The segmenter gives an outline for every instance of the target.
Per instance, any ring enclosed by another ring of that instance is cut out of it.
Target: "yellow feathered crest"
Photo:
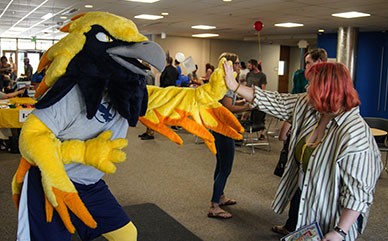
[[[67,66],[74,57],[76,55],[82,50],[86,40],[84,33],[90,32],[92,25],[100,25],[111,34],[114,38],[124,41],[133,42],[147,41],[146,37],[139,33],[137,27],[131,20],[105,12],[91,12],[87,13],[82,13],[72,18],[70,23],[61,28],[61,31],[70,33],[46,51],[42,57],[38,67],[38,72],[40,72],[44,69],[46,69],[46,74],[36,91],[35,97],[38,98],[44,94],[49,88],[53,86],[58,79],[65,74]]]

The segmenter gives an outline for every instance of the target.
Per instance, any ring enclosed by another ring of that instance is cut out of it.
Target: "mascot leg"
[[[46,223],[45,204],[45,198],[41,182],[41,175],[39,169],[36,167],[31,167],[25,179],[19,208],[18,229],[18,240],[22,240],[41,241],[45,240],[68,241],[72,238],[67,230],[56,212],[55,211],[51,223]]]
[[[131,222],[128,223],[128,224],[121,228],[111,232],[103,234],[104,237],[110,241],[136,241],[137,239],[137,230],[133,223]]]
[[[87,226],[77,217],[70,211],[70,218],[82,240],[92,240],[102,235],[124,227],[130,223],[130,219],[114,197],[103,180],[101,180],[94,184],[85,185],[73,183],[76,188],[81,199],[84,203],[97,223],[97,228],[93,229]],[[31,167],[28,173],[27,180],[23,186],[27,191],[24,200],[23,189],[20,204],[19,213],[23,211],[27,210],[27,218],[23,218],[28,222],[22,222],[19,216],[19,233],[23,229],[28,230],[24,235],[19,237],[25,237],[27,233],[29,239],[20,239],[20,240],[43,241],[70,241],[71,235],[67,230],[57,212],[54,211],[51,223],[46,222],[45,203],[45,198],[41,182],[41,173],[37,167]],[[136,235],[134,239],[122,239],[125,240],[136,240]]]

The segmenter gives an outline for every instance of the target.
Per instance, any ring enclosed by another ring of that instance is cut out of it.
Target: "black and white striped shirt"
[[[317,221],[322,229],[323,233],[329,232],[337,225],[343,208],[354,210],[361,213],[359,217],[359,222],[355,222],[349,231],[346,240],[355,240],[359,232],[362,233],[366,225],[370,207],[373,201],[375,186],[383,167],[379,150],[370,129],[358,112],[360,108],[356,107],[351,110],[343,113],[332,119],[326,126],[325,134],[320,143],[313,152],[309,161],[302,185],[302,189],[297,228]],[[277,213],[282,213],[298,188],[299,163],[295,161],[294,153],[296,144],[305,136],[311,133],[319,118],[320,114],[307,103],[307,93],[295,95],[262,90],[256,87],[255,92],[254,106],[267,113],[283,120],[292,121],[292,127],[287,164],[272,205],[272,209]]]

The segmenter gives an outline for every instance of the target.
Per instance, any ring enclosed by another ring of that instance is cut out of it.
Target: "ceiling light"
[[[93,5],[86,5],[83,7],[88,8],[93,8]]]
[[[281,27],[291,28],[294,27],[300,27],[304,26],[304,24],[296,23],[286,22],[288,23],[279,23],[274,25],[274,26]]]
[[[215,29],[216,27],[217,26],[202,25],[194,25],[196,26],[191,26],[191,28],[196,29],[204,29],[202,30]]]
[[[67,17],[65,16],[60,16],[60,19],[67,19]]]
[[[160,1],[158,0],[125,0],[128,1],[134,2],[149,3],[154,3]]]
[[[46,14],[40,18],[46,20],[51,18],[53,15],[52,13],[48,13]]]
[[[43,2],[33,9],[28,13],[25,15],[10,27],[10,29],[14,28],[15,26],[21,22],[26,18],[33,13],[47,2],[49,0],[44,0]]]
[[[12,3],[14,0],[10,0],[10,1],[5,8],[1,14],[0,17],[1,18]]]
[[[233,0],[222,0],[225,2],[231,2]]]
[[[319,34],[320,33],[324,33],[326,31],[323,29],[318,29]]]
[[[161,15],[166,16],[168,16],[170,14],[166,12],[162,12]]]
[[[11,28],[7,31],[19,32],[23,32],[29,29],[30,28],[20,27],[13,27]]]
[[[370,16],[370,14],[364,13],[353,11],[349,12],[337,13],[331,15],[335,17],[348,18],[352,18],[365,17]]]
[[[141,19],[152,20],[157,20],[165,17],[157,15],[141,14],[141,15],[137,15],[133,18]]]
[[[220,35],[218,34],[208,33],[204,33],[202,34],[193,34],[192,37],[206,38],[209,37],[216,37]]]

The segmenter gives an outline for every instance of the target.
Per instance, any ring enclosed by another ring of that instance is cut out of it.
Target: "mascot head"
[[[97,110],[103,96],[107,93],[112,102],[113,106],[132,126],[136,125],[139,116],[144,115],[147,107],[148,96],[145,84],[145,78],[147,66],[141,63],[147,62],[161,72],[165,66],[165,55],[160,46],[153,42],[148,41],[146,37],[139,33],[136,26],[131,20],[108,13],[102,12],[91,12],[75,16],[70,23],[61,28],[61,31],[70,33],[44,53],[37,71],[47,70],[45,76],[36,91],[35,97],[39,98],[36,108],[45,108],[54,104],[69,92],[77,84],[83,95],[86,105],[88,118],[92,119]]]

